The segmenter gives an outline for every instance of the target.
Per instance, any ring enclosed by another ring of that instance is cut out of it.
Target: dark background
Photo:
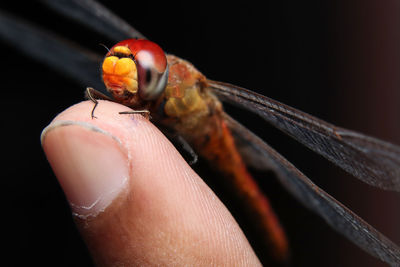
[[[101,1],[168,52],[189,60],[210,79],[225,81],[251,89],[340,126],[363,132],[400,145],[400,33],[398,21],[400,14],[400,2],[393,0],[381,1],[367,0],[306,1],[245,1],[223,4],[216,1],[180,2],[158,4],[153,1],[122,1]],[[69,106],[82,100],[85,86],[25,56],[11,45],[1,42],[1,77],[3,97],[1,108],[3,153],[1,186],[4,198],[2,208],[4,258],[8,266],[91,266],[91,261],[73,223],[68,205],[40,147],[40,132],[54,116]],[[399,194],[378,190],[361,183],[267,125],[253,115],[228,107],[229,111],[289,159],[317,184],[354,211],[396,243],[400,244]],[[260,183],[268,194],[287,232],[292,250],[292,266],[384,266],[379,261],[369,256],[327,226],[323,220],[304,208],[272,179],[262,179],[262,175],[257,174]],[[88,29],[59,16],[34,1],[27,1],[20,5],[0,4],[0,8],[59,34],[101,54],[105,52],[99,43],[112,46],[114,42],[101,35],[91,33]]]

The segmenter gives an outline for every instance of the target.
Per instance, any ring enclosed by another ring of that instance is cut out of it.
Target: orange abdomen
[[[235,145],[233,137],[222,116],[223,112],[222,105],[207,87],[207,79],[189,63],[173,56],[167,56],[170,69],[169,81],[165,93],[165,102],[164,111],[167,116],[161,123],[173,129],[185,138],[197,153],[210,162],[211,166],[223,174],[225,180],[240,199],[248,214],[258,225],[263,237],[267,242],[275,258],[280,261],[286,260],[289,253],[287,240],[278,220],[267,199],[249,173]]]
[[[288,257],[289,252],[288,243],[285,234],[269,202],[249,173],[235,145],[233,137],[230,131],[224,121],[220,119],[221,135],[212,135],[208,142],[198,147],[197,151],[222,173],[227,181],[240,199],[240,200],[246,208],[246,212],[251,219],[257,223],[258,227],[262,232],[263,237],[267,242],[271,250],[274,257],[280,261],[285,261]]]

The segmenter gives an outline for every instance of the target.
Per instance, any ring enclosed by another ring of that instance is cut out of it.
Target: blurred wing
[[[209,84],[215,94],[222,100],[248,110],[254,112],[273,125],[314,151],[318,153],[346,171],[368,184],[388,190],[400,191],[400,148],[392,144],[349,130],[337,127],[298,110],[256,93],[233,85],[209,80]]]
[[[258,137],[234,120],[225,114],[224,117],[240,149],[244,145],[246,152],[252,150],[252,155],[261,155],[265,163],[276,175],[284,187],[306,206],[318,214],[334,229],[346,237],[355,244],[370,254],[393,266],[399,266],[400,262],[400,248],[386,237],[359,217],[346,207],[316,185],[287,160]]]
[[[144,35],[132,27],[122,19],[99,3],[93,0],[40,0],[44,3],[58,12],[81,23],[86,25],[100,33],[104,34],[113,40],[117,40],[118,41],[130,38],[140,38],[145,39]]]
[[[30,23],[26,23],[19,19],[0,11],[0,39],[3,39],[7,42],[31,57],[50,66],[80,82],[86,86],[91,86],[97,89],[101,89],[105,86],[101,81],[99,67],[103,58],[102,56],[97,55],[74,44],[36,27]]]

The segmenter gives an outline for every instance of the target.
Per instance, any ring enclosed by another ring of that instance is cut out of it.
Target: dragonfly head
[[[120,42],[113,46],[104,58],[102,65],[102,77],[107,90],[116,98],[128,97],[134,95],[139,94],[140,98],[147,101],[153,100],[159,97],[163,92],[167,84],[168,78],[168,67],[166,57],[162,49],[156,44],[147,40],[130,39]]]

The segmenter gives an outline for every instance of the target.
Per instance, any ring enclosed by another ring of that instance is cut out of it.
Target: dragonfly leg
[[[191,157],[191,158],[188,162],[190,166],[194,165],[198,160],[198,156],[191,146],[189,144],[182,136],[178,135],[175,139],[181,145],[182,149],[186,151]]]
[[[105,95],[95,89],[91,87],[87,87],[86,90],[85,94],[85,98],[89,99],[90,100],[94,103],[94,106],[91,112],[91,118],[98,118],[94,116],[94,112],[98,104],[97,98],[98,99],[107,100],[112,101],[112,99]]]
[[[147,119],[151,119],[150,111],[145,109],[143,110],[137,110],[127,111],[119,112],[119,114],[140,114]]]
[[[91,112],[91,117],[93,118],[98,118],[94,116],[94,112],[98,104],[99,104],[98,99],[104,100],[113,101],[111,98],[104,94],[91,87],[86,87],[85,97],[90,100],[94,103],[94,106]],[[149,110],[137,110],[129,111],[119,112],[119,114],[139,114],[143,115],[146,119],[151,119],[150,112]]]
[[[178,151],[188,163],[191,166],[198,162],[198,155],[192,147],[187,141],[185,138],[180,135],[175,131],[167,127],[160,125],[158,125],[158,127],[168,139],[175,147]]]
[[[94,118],[98,118],[94,116],[94,111],[98,104],[97,98],[96,100],[91,93],[91,89],[95,90],[93,88],[89,87],[87,87],[85,96],[89,99],[94,103],[94,106],[91,112],[91,116],[92,120]]]

